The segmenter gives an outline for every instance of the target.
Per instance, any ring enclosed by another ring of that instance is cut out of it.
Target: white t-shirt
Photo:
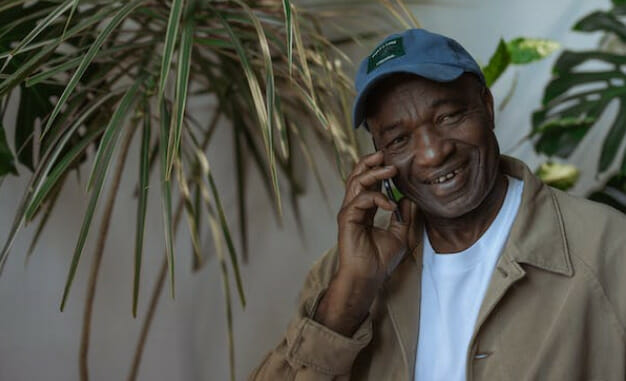
[[[523,186],[523,182],[508,175],[508,186],[505,199],[496,217],[487,230],[472,246],[462,252],[450,254],[435,254],[424,228],[423,266],[418,348],[415,375],[416,381],[456,381],[465,380],[466,359],[469,343],[483,298],[496,263],[503,248],[520,205]]]

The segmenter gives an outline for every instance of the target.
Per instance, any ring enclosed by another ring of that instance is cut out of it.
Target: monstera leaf
[[[539,167],[536,173],[543,182],[558,189],[567,190],[571,188],[576,182],[580,174],[579,169],[572,165],[549,162],[546,162]]]
[[[611,206],[619,210],[624,213],[626,213],[626,176],[618,174],[618,175],[612,177],[603,188],[590,194],[588,198]]]
[[[543,59],[559,48],[560,44],[554,41],[542,39],[519,37],[506,42],[501,38],[495,51],[490,58],[487,65],[482,68],[487,85],[490,86],[499,78],[510,65],[522,65]]]
[[[605,172],[619,156],[619,148],[626,134],[626,89],[625,82],[626,56],[600,51],[588,51],[576,52],[567,50],[562,53],[555,64],[553,70],[555,76],[546,87],[542,102],[543,107],[532,115],[533,128],[531,135],[535,140],[535,150],[550,156],[568,158],[612,102],[619,102],[619,109],[602,144],[601,155],[597,167],[599,172]],[[615,1],[615,8],[609,12],[597,11],[585,17],[574,26],[574,30],[584,32],[604,31],[616,35],[621,41],[626,43],[626,26],[620,19],[619,15],[626,13],[626,6]],[[605,64],[603,69],[593,70],[582,70],[581,66],[592,61],[599,61]],[[626,159],[621,164],[621,172],[626,174]]]

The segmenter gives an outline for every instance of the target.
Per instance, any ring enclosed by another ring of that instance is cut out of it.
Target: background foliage
[[[564,50],[553,66],[553,77],[546,87],[542,101],[542,107],[533,114],[532,119],[533,128],[530,135],[534,142],[536,151],[545,155],[565,159],[569,158],[592,128],[600,128],[599,120],[604,115],[611,104],[618,102],[618,108],[602,144],[600,156],[597,163],[597,174],[610,174],[609,179],[600,189],[590,193],[589,198],[612,206],[622,211],[626,211],[626,156],[622,150],[626,134],[626,54],[626,26],[623,21],[626,14],[626,2],[619,0],[613,0],[613,9],[606,11],[595,11],[575,23],[573,27],[574,31],[586,33],[603,32],[606,38],[613,40],[614,48],[583,51]],[[551,166],[540,169],[538,173],[547,182],[562,189],[569,189],[575,182],[579,174],[570,166],[565,167],[551,162]],[[610,170],[611,166],[618,168]]]

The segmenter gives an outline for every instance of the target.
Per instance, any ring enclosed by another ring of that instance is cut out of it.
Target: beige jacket
[[[544,185],[520,160],[502,156],[502,171],[524,181],[521,206],[504,249],[493,273],[479,313],[467,354],[466,380],[625,381],[626,375],[626,217],[610,207],[574,197]],[[335,270],[337,262],[336,250],[332,249],[312,268],[301,292],[298,310],[281,342],[251,375],[251,380],[413,380],[418,338],[422,247],[420,242],[411,255],[407,255],[386,283],[372,305],[369,316],[352,338],[341,336],[312,320],[316,306]]]

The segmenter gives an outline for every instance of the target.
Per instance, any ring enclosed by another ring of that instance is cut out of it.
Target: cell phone
[[[393,192],[391,184],[391,180],[387,179],[383,179],[382,182],[383,183],[383,187],[385,190],[387,194],[388,198],[398,205],[398,200],[396,200]],[[399,210],[395,209],[393,213],[398,222],[403,222],[402,217]],[[372,140],[375,150],[378,151],[374,138],[372,138]]]

